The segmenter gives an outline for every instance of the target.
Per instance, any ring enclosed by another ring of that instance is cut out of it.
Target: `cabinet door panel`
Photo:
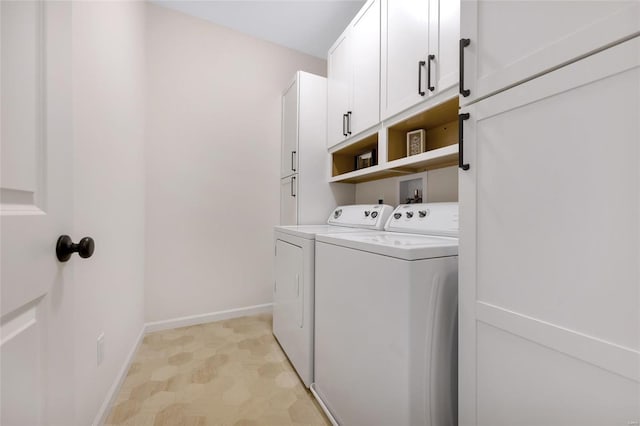
[[[419,61],[426,61],[429,38],[429,2],[422,0],[382,0],[382,39],[381,49],[382,57],[381,80],[381,99],[382,119],[387,118],[412,106],[426,98],[419,94],[419,90],[426,91],[426,74],[425,67],[419,67]],[[422,80],[422,89],[418,87],[420,72]]]
[[[373,0],[363,8],[355,20],[350,32],[353,73],[350,126],[351,134],[354,135],[378,123],[380,118],[379,110],[380,106],[380,0]]]
[[[459,76],[459,50],[460,28],[460,2],[447,0],[430,0],[429,47],[429,54],[435,55],[435,64],[432,74],[435,90],[433,94],[437,93],[458,84]]]
[[[622,39],[640,31],[640,3],[632,0],[626,1],[513,1],[463,0],[461,14],[461,37],[471,39],[470,45],[464,49],[465,61],[465,87],[471,90],[469,97],[461,97],[461,103],[465,104],[537,75],[563,63],[568,62],[601,47]]]
[[[282,100],[282,131],[281,154],[281,178],[291,175],[297,172],[298,166],[298,113],[298,78],[296,78],[284,94]]]
[[[460,424],[515,425],[536,424],[627,425],[640,420],[640,271],[640,70],[640,38],[635,38],[470,106],[462,111],[470,113],[470,119],[464,122],[464,155],[471,168],[460,173],[461,197],[460,274]],[[519,396],[505,401],[507,393]],[[584,388],[586,383],[597,393]]]
[[[328,57],[328,79],[327,83],[328,105],[328,148],[334,146],[346,139],[343,115],[346,114],[349,108],[349,90],[352,78],[349,51],[349,40],[346,34],[343,34],[329,52]]]
[[[280,191],[280,225],[298,225],[298,205],[297,201],[298,183],[298,175],[294,175],[281,180]]]

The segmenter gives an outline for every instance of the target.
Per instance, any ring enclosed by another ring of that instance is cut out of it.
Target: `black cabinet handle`
[[[351,129],[351,117],[352,113],[353,112],[349,111],[346,113],[348,114],[347,119],[347,134],[350,135],[352,134]]]
[[[294,175],[291,179],[290,184],[290,193],[292,197],[296,197],[296,193],[294,191],[295,182],[296,178]]]
[[[459,121],[458,125],[459,125],[458,129],[459,133],[459,142],[458,140],[459,148],[458,158],[459,160],[459,168],[463,170],[469,170],[470,165],[464,163],[464,155],[463,126],[463,122],[471,117],[469,113],[463,113],[459,115]]]
[[[421,96],[425,96],[425,92],[423,91],[422,90],[422,67],[427,63],[424,61],[419,61],[418,64],[418,94]]]
[[[94,252],[95,246],[94,240],[90,237],[83,237],[78,244],[73,243],[71,238],[67,235],[63,235],[58,238],[56,246],[56,253],[57,259],[61,262],[66,262],[70,259],[72,254],[77,252],[81,258],[90,258]]]
[[[462,38],[464,39],[460,39],[459,58],[459,82],[460,94],[464,97],[470,96],[470,90],[464,88],[464,48],[470,45],[470,39],[466,38]]]
[[[428,54],[427,69],[427,87],[429,91],[434,92],[435,88],[432,84],[431,81],[431,64],[435,59],[435,55],[431,54],[429,56]]]
[[[291,152],[291,170],[295,172],[296,170],[295,164],[294,161],[294,156],[298,153],[295,150]]]
[[[343,128],[343,136],[347,137],[346,129],[346,125],[345,121],[347,118],[347,114],[343,114],[343,122],[342,120]]]

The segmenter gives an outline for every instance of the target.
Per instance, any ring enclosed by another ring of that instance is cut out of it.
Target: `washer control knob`
[[[370,217],[368,216],[372,213],[369,211],[365,211],[364,213],[365,217]]]
[[[402,214],[400,213],[395,213],[394,216],[395,219],[400,219],[402,216]]]
[[[334,218],[338,219],[337,218],[342,214],[342,209],[338,209],[334,211]]]
[[[408,219],[412,218],[414,213],[410,211],[408,211],[407,213],[406,211],[406,216]]]
[[[419,213],[419,217],[422,218],[426,217],[427,213],[425,210],[422,210],[417,213]]]
[[[375,218],[374,219],[378,216],[378,212],[377,211],[373,211],[372,213],[371,211],[371,218]]]

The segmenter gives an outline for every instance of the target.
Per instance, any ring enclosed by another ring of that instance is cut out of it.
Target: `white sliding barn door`
[[[460,171],[460,294],[459,401],[461,426],[638,426],[640,417],[640,36],[462,109],[470,117],[463,122],[464,160],[471,167]]]
[[[0,424],[9,426],[62,424],[73,425],[73,368],[72,311],[73,295],[70,265],[57,262],[54,246],[59,235],[69,233],[72,228],[72,190],[71,77],[71,4],[67,2],[2,1],[0,5],[1,23],[1,173],[0,186],[1,252],[0,309],[1,318],[0,363]]]

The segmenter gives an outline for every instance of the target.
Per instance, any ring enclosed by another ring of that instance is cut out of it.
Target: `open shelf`
[[[334,176],[330,180],[330,182],[359,183],[407,174],[411,174],[434,169],[456,165],[458,160],[458,144],[436,149],[416,155],[395,160],[387,163]]]
[[[410,159],[414,157],[418,157],[431,151],[457,144],[458,138],[458,128],[457,124],[458,108],[458,96],[440,104],[428,110],[419,113],[395,124],[387,128],[387,158],[389,162],[405,158]],[[426,134],[425,152],[413,156],[407,157],[407,133],[419,129],[425,130]]]
[[[332,156],[332,177],[348,174],[352,172],[361,172],[372,171],[375,165],[367,168],[356,170],[355,163],[355,158],[356,156],[372,150],[378,150],[378,134],[377,132],[331,154]]]
[[[453,145],[448,145],[443,147],[430,150],[420,154],[402,158],[388,162],[384,167],[401,171],[409,173],[415,173],[423,171],[456,165],[458,161],[458,144]]]
[[[356,170],[355,163],[356,156],[374,149],[378,150],[379,134],[375,133],[331,153],[332,159],[332,175],[330,182],[358,183],[445,167],[456,165],[458,160],[458,96],[452,98],[433,107],[396,122],[389,126],[382,123],[382,132],[386,132],[387,153],[386,158],[378,159],[379,163],[370,167]],[[425,151],[418,154],[407,156],[406,133],[420,129],[425,130]]]

